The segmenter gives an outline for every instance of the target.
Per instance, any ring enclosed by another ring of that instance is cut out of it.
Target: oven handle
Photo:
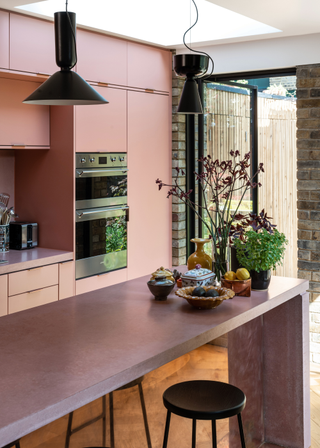
[[[76,211],[76,213],[80,220],[83,216],[95,214],[97,213],[110,212],[122,210],[126,211],[127,221],[129,221],[129,207],[127,206],[123,206],[119,207],[110,207],[101,209],[85,211],[81,212]]]
[[[95,174],[102,174],[117,175],[118,173],[122,173],[124,174],[129,170],[125,168],[126,169],[110,169],[92,170],[84,170],[80,171],[76,170],[76,174],[80,177],[88,174],[90,175]]]

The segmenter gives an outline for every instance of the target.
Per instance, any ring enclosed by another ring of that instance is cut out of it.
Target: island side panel
[[[241,389],[246,394],[246,406],[242,414],[242,418],[246,444],[247,448],[258,448],[264,440],[263,403],[263,318],[260,316],[228,333],[228,355],[229,383]],[[230,419],[229,448],[235,448],[240,446],[240,439],[237,418],[234,417]]]
[[[264,404],[265,426],[265,441],[292,448],[308,448],[311,444],[310,401],[309,343],[309,306],[308,293],[295,297],[291,300],[270,311],[264,315]]]

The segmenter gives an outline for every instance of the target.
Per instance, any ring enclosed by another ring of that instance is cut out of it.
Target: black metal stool
[[[101,419],[102,419],[103,423],[102,428],[102,432],[103,446],[106,447],[106,395],[102,397],[102,413],[98,416],[86,422],[79,426],[72,429],[73,411],[69,415],[68,424],[66,437],[65,448],[69,448],[70,439],[71,435],[77,432]],[[141,405],[143,417],[148,448],[152,448],[150,435],[147,417],[145,404],[142,386],[142,381],[144,377],[143,376],[115,390],[117,391],[124,390],[133,387],[137,385],[139,390],[139,394]],[[114,448],[114,426],[113,403],[113,392],[109,392],[110,435],[110,448]]]
[[[192,430],[192,448],[196,448],[196,420],[211,420],[212,424],[212,444],[213,448],[217,448],[216,431],[216,420],[227,418],[237,415],[239,427],[242,448],[245,448],[245,442],[241,416],[241,412],[244,408],[246,403],[246,398],[244,393],[236,387],[223,382],[209,381],[188,381],[173,385],[166,390],[163,395],[163,401],[164,405],[167,409],[167,414],[163,445],[163,448],[167,447],[168,438],[171,413],[187,418],[192,419],[193,423]]]

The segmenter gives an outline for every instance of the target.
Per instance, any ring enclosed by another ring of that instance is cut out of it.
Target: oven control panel
[[[76,153],[76,168],[110,168],[127,167],[127,153]]]

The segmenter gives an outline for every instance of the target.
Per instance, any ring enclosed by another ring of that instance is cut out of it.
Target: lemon
[[[224,277],[226,280],[230,280],[232,281],[236,279],[236,273],[232,271],[229,271],[225,273]]]
[[[239,268],[238,270],[237,268],[236,275],[235,273],[237,279],[242,280],[246,280],[250,278],[250,274],[247,269],[243,268]]]

